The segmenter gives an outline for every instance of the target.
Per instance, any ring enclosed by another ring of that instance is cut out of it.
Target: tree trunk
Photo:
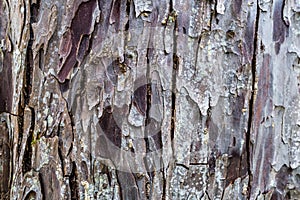
[[[47,0],[2,0],[0,4],[1,15],[0,24],[0,134],[0,199],[195,199],[300,199],[300,4],[298,0],[260,0],[256,1],[222,0],[157,1],[153,0],[80,0],[53,1]]]

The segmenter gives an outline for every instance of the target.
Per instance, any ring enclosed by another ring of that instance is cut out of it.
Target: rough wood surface
[[[2,0],[0,4],[0,159],[0,199],[193,199],[300,199],[300,5],[299,0],[234,0],[160,0],[68,0],[64,1],[36,0]]]

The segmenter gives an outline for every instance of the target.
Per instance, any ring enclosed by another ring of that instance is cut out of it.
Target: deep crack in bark
[[[251,132],[253,116],[253,112],[255,100],[255,96],[256,90],[255,86],[256,80],[256,74],[257,56],[256,58],[258,43],[258,37],[259,17],[260,13],[259,6],[259,1],[257,1],[257,6],[255,26],[254,40],[253,55],[251,64],[252,80],[251,97],[249,103],[249,110],[248,125],[248,129],[246,135],[246,141],[247,157],[248,173],[249,177],[248,186],[248,191],[247,196],[248,194],[248,199],[250,199],[251,193],[252,176],[251,167],[251,153],[252,149],[251,142]]]

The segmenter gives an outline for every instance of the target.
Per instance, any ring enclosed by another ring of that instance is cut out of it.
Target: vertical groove
[[[74,200],[79,199],[79,188],[78,177],[78,173],[77,168],[75,162],[73,162],[72,165],[72,170],[71,174],[69,178],[69,182],[71,194],[71,198],[69,199]]]
[[[33,17],[30,9],[29,8],[30,16],[30,24],[29,22],[30,37],[27,45],[26,54],[25,68],[24,85],[24,101],[25,105],[28,105],[29,103],[30,98],[32,81],[33,67],[33,55],[32,48],[34,37],[33,29],[31,24],[34,22],[34,18]],[[31,0],[29,1],[29,5],[31,5]],[[24,7],[26,8],[25,4]],[[23,12],[26,13],[26,12],[27,11]]]
[[[39,172],[38,176],[41,188],[39,189],[41,189],[42,199],[43,200],[45,200],[45,190],[44,186],[45,188],[44,182],[42,176],[41,172],[40,174]]]
[[[145,86],[142,86],[146,88],[146,101],[147,103],[145,117],[145,125],[146,127],[149,123],[150,125],[150,119],[151,121],[149,114],[150,116],[151,99],[152,91],[151,87],[151,83],[150,64],[149,54],[150,48],[148,43],[147,53],[146,56],[147,60],[147,64],[146,79],[147,81]],[[148,137],[149,135],[147,129],[145,129],[144,138],[144,139],[146,146],[146,152],[147,154],[150,150]],[[150,43],[152,39],[152,38],[150,35]],[[147,163],[145,163],[146,165],[147,167]],[[153,53],[150,54],[153,55]]]
[[[123,200],[123,192],[121,182],[119,178],[118,173],[119,171],[116,170],[116,174],[117,176],[116,177],[119,188],[120,195],[119,198],[121,200]]]
[[[260,13],[259,8],[259,4],[258,0],[257,1],[255,28],[254,39],[253,55],[251,64],[252,80],[251,97],[249,103],[249,110],[248,125],[248,129],[246,135],[246,140],[247,158],[247,162],[249,179],[248,184],[248,199],[250,198],[251,194],[252,175],[251,170],[251,131],[253,116],[254,106],[255,100],[255,96],[256,88],[255,90],[256,76],[256,72],[257,58],[256,53],[257,55],[258,37],[259,17]]]
[[[146,148],[146,155],[149,151],[150,153],[150,145],[148,137],[152,134],[148,134],[150,133],[148,132],[152,130],[150,130],[146,128],[149,123],[150,125],[151,121],[150,117],[151,99],[152,92],[151,83],[151,76],[150,71],[151,65],[150,67],[149,52],[150,48],[148,43],[147,54],[146,53],[147,60],[147,64],[146,81],[147,79],[146,86],[146,100],[147,106],[146,104],[145,122],[145,127],[144,140]],[[144,160],[144,164],[146,168],[147,171],[150,170],[149,167],[146,156],[145,156],[143,160]],[[153,184],[151,174],[148,172],[149,177],[151,177],[151,184]],[[150,34],[150,41],[148,42],[151,42],[152,38]],[[153,55],[153,53],[150,54]],[[140,189],[139,186],[138,189]],[[149,199],[148,197],[147,199]],[[146,185],[145,186],[146,188]]]
[[[31,24],[33,21],[32,13],[30,8],[26,8],[26,4],[24,4],[24,23],[25,24],[26,20],[26,13],[28,12],[30,16],[29,29],[30,33],[29,34],[29,39],[27,44],[25,61],[25,65],[23,81],[23,95],[21,95],[21,99],[23,98],[19,104],[19,110],[18,110],[20,117],[17,119],[19,119],[18,123],[19,127],[18,150],[18,154],[20,154],[21,146],[21,142],[23,137],[24,119],[24,111],[25,107],[29,104],[30,98],[32,80],[33,66],[33,57],[32,46],[34,37],[33,30]],[[25,173],[31,169],[31,158],[32,150],[31,145],[32,147],[33,133],[35,116],[34,115],[34,110],[30,107],[31,113],[31,125],[28,137],[26,143],[27,143],[25,149],[24,156],[22,159],[22,169],[23,173]],[[31,0],[30,0],[28,5],[31,5]],[[25,25],[22,27],[24,28],[26,26]]]
[[[175,132],[176,112],[176,74],[179,67],[179,58],[177,54],[177,41],[178,23],[177,19],[175,16],[173,35],[173,67],[172,71],[171,90],[171,126],[170,135],[171,141],[172,147],[171,145],[172,151],[172,158],[174,154],[173,138],[174,139]],[[167,187],[167,182],[166,178],[167,174],[164,174],[163,187],[163,199],[167,199],[168,188]],[[170,13],[173,13],[174,9],[172,0],[170,0]]]
[[[64,157],[62,152],[61,145],[63,145],[63,140],[62,142],[59,138],[58,147],[58,157],[61,164],[62,171],[63,177],[65,177],[64,162]],[[61,119],[58,126],[57,135],[58,136],[56,137],[61,138]]]
[[[23,158],[22,165],[22,170],[23,174],[31,170],[32,166],[31,157],[32,159],[32,145],[34,145],[35,139],[34,141],[33,134],[34,136],[35,118],[35,112],[33,108],[30,108],[31,114],[31,120],[30,129],[28,134],[29,134],[27,138],[26,145]]]
[[[176,71],[178,70],[179,64],[179,58],[177,55],[177,37],[176,33],[178,29],[177,19],[175,17],[175,23],[173,35],[173,63],[172,78],[171,82],[172,102],[171,106],[172,110],[171,127],[171,140],[173,140],[174,136],[175,129],[175,125],[176,109],[175,111],[176,96],[175,91],[176,93]],[[173,11],[173,7],[174,6],[170,5],[171,10]]]

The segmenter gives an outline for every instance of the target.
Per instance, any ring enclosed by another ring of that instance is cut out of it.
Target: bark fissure
[[[150,61],[149,55],[150,57],[150,52],[148,52],[152,50],[152,48],[151,50],[148,43],[147,53],[146,55],[147,63],[146,80],[147,78],[146,87],[146,104],[145,123],[145,127],[149,124],[151,123],[150,115],[151,101],[152,92],[151,85],[151,76],[150,72],[151,68]],[[148,138],[151,134],[152,133],[148,134],[148,132],[152,130],[145,130],[144,139],[146,146],[146,152],[150,152],[149,140]],[[152,41],[152,37],[150,35],[150,42]],[[147,167],[147,163],[145,163],[146,165]]]
[[[45,194],[46,196],[45,192],[45,188],[43,187],[46,187],[44,184],[42,176],[42,173],[38,173],[38,179],[40,183],[41,189],[40,187],[42,198],[42,200],[45,200],[46,199]]]
[[[61,165],[61,168],[64,169],[64,160],[63,153],[61,147],[61,143],[64,141],[59,141],[58,150],[58,154]],[[60,139],[60,125],[59,123],[57,134],[57,135]],[[65,174],[65,170],[62,170],[63,177],[67,176]]]
[[[251,91],[251,95],[249,103],[249,110],[248,125],[248,129],[246,133],[246,139],[247,159],[248,173],[249,177],[248,186],[248,191],[247,195],[249,199],[250,198],[251,192],[252,179],[251,164],[252,147],[251,142],[251,133],[254,110],[253,111],[254,107],[256,91],[256,75],[257,57],[258,37],[259,19],[260,16],[259,1],[257,1],[256,12],[255,27],[254,38],[253,45],[254,43],[253,49],[251,65],[252,80]]]
[[[173,142],[175,132],[175,128],[176,112],[176,90],[176,72],[179,66],[179,59],[176,53],[177,53],[177,34],[176,36],[178,29],[177,20],[175,17],[175,23],[173,35],[173,68],[172,72],[171,89],[172,94],[171,99],[172,97],[171,106],[171,113],[172,111],[171,120],[171,139]]]
[[[79,199],[79,188],[78,177],[78,173],[77,168],[75,162],[73,162],[72,165],[72,170],[71,174],[69,178],[70,186],[71,196],[71,200],[75,200]]]
[[[32,153],[33,153],[32,149],[32,145],[35,145],[36,141],[36,140],[34,137],[35,118],[35,112],[33,108],[29,108],[31,113],[30,126],[29,132],[28,135],[26,142],[26,146],[25,148],[22,166],[22,170],[23,174],[24,174],[32,169]]]
[[[32,24],[33,20],[31,16],[31,11],[29,7],[28,13],[30,13],[29,33],[29,37],[26,49],[26,54],[24,74],[23,81],[23,97],[21,94],[21,100],[19,103],[19,110],[20,114],[19,121],[19,136],[18,140],[19,142],[18,146],[19,150],[19,154],[17,155],[20,155],[21,148],[22,144],[21,144],[23,137],[24,132],[25,114],[25,107],[29,104],[32,85],[33,62],[33,56],[32,47],[34,36],[31,24]],[[29,108],[31,112],[31,118],[29,123],[31,123],[30,128],[28,134],[26,141],[25,149],[24,154],[22,160],[22,171],[24,174],[31,169],[32,144],[33,140],[33,134],[35,123],[35,113],[34,109],[29,107]],[[27,10],[25,2],[24,5],[24,20],[21,35],[21,37],[23,33],[23,29],[25,29],[26,21],[26,16]],[[30,6],[31,5],[31,1],[29,1]]]
[[[24,88],[24,101],[25,105],[27,105],[29,104],[31,91],[32,85],[33,64],[33,53],[32,48],[34,37],[34,35],[32,27],[32,23],[34,22],[34,18],[32,14],[32,12],[30,15],[29,32],[30,32],[29,36],[29,40],[27,45],[26,56],[26,62],[25,60],[26,65],[25,69]],[[26,7],[25,4],[24,7]],[[31,11],[31,10],[29,11],[30,13]],[[27,11],[23,12],[26,13],[26,12]],[[30,3],[31,5],[31,0]]]
[[[22,37],[24,33],[24,31],[26,24],[27,9],[25,1],[22,1],[21,6],[23,3],[24,8],[23,6],[24,9],[23,18],[22,24],[20,37],[18,42],[19,46],[21,45],[23,41],[22,42]]]
[[[120,200],[123,200],[123,192],[120,180],[119,179],[117,175],[117,182],[119,186],[119,188],[120,196],[117,198],[120,198]]]
[[[190,170],[190,168],[189,167],[185,165],[180,163],[176,163],[176,166],[179,166],[185,168],[186,170]]]
[[[208,199],[211,200],[211,199],[207,191],[205,191],[205,193]]]
[[[17,151],[17,155],[20,156],[21,149],[22,143],[21,145],[23,136],[24,116],[24,107],[23,109],[22,104],[23,103],[19,102],[18,109],[19,117],[17,118],[18,126],[18,140]],[[22,95],[20,93],[20,99],[22,99]]]

